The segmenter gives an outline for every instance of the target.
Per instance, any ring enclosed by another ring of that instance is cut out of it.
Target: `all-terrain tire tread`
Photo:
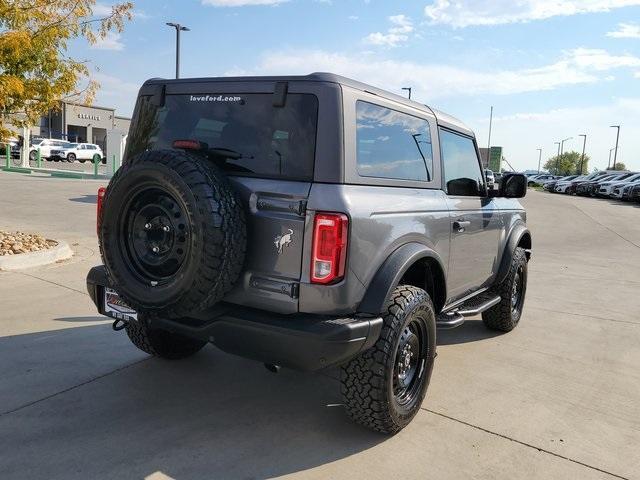
[[[386,303],[383,313],[383,327],[379,338],[375,345],[341,367],[341,391],[347,414],[353,421],[378,432],[389,434],[398,433],[406,424],[398,424],[390,414],[390,406],[387,398],[388,380],[385,374],[388,364],[394,361],[394,352],[397,332],[402,326],[404,316],[418,305],[423,304],[429,311],[433,318],[434,312],[432,301],[426,291],[410,285],[404,285],[396,288]],[[436,351],[428,353],[432,357],[427,360],[432,361]]]
[[[517,270],[520,265],[524,265],[525,270],[527,267],[527,259],[525,250],[520,247],[516,247],[509,272],[504,280],[493,290],[502,298],[499,303],[482,313],[482,319],[485,325],[490,329],[504,332],[508,332],[514,329],[517,325],[520,319],[521,310],[515,318],[512,313],[511,302],[511,295],[514,278]]]

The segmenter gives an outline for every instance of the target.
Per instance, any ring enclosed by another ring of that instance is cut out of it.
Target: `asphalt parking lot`
[[[394,437],[381,436],[350,423],[339,405],[340,397],[335,371],[312,375],[284,370],[276,376],[259,364],[208,347],[190,359],[172,363],[148,357],[130,344],[123,332],[113,333],[110,321],[97,315],[83,285],[87,269],[100,262],[95,236],[95,192],[104,183],[0,172],[0,229],[20,229],[66,240],[77,253],[70,261],[17,273],[0,271],[0,479],[152,479],[345,478],[387,479],[392,478],[509,478],[617,478],[640,478],[640,209],[638,205],[530,191],[524,200],[533,237],[533,256],[523,320],[516,330],[503,336],[486,330],[480,320],[471,320],[457,330],[439,333],[436,366],[423,408],[411,425]]]

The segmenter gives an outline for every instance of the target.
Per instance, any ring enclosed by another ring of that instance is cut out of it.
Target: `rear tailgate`
[[[233,177],[232,180],[247,207],[247,255],[245,261],[245,269],[234,289],[225,297],[225,301],[236,303],[251,307],[257,307],[283,313],[292,313],[298,310],[299,283],[301,278],[307,198],[310,190],[311,183],[242,177]]]

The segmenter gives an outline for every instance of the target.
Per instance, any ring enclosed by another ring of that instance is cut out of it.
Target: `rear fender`
[[[422,259],[430,258],[438,262],[442,272],[446,271],[440,258],[437,253],[423,244],[415,243],[408,243],[395,250],[385,261],[376,273],[368,287],[366,292],[358,308],[358,312],[367,314],[378,315],[383,311],[386,300],[389,298],[392,292],[398,285],[402,277],[415,262]],[[445,290],[447,286],[442,286]]]

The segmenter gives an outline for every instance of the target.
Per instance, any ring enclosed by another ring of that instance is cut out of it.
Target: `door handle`
[[[466,221],[461,219],[453,222],[453,228],[456,232],[460,233],[464,232],[466,227],[468,227],[471,223],[470,221]]]

